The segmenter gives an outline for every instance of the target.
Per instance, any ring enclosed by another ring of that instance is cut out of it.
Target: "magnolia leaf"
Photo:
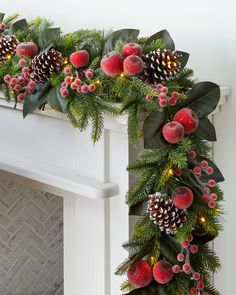
[[[192,89],[188,92],[187,97],[187,98],[184,102],[179,105],[181,108],[183,107],[187,107],[191,108],[197,115],[199,119],[208,115],[214,111],[220,99],[220,89],[218,85],[214,83],[210,82],[201,82],[196,84],[195,84]]]
[[[168,235],[164,233],[162,233],[161,238],[160,247],[161,255],[167,259],[167,260],[173,264],[178,264],[178,262],[176,258],[178,253],[180,252],[181,248],[180,244],[173,238]]]
[[[50,28],[46,30],[40,33],[39,32],[38,41],[38,46],[40,47],[40,51],[45,50],[49,45],[52,46],[51,43],[53,43],[53,40],[57,39],[60,35],[61,30],[59,29],[61,28]]]
[[[103,55],[107,54],[110,51],[114,50],[115,45],[118,40],[121,40],[127,42],[133,42],[137,38],[139,34],[139,30],[135,29],[120,29],[122,30],[115,31],[110,34],[105,42],[104,48],[103,51]]]
[[[156,33],[149,37],[147,41],[145,42],[144,47],[144,48],[149,45],[154,41],[161,39],[165,45],[165,48],[173,51],[174,49],[175,51],[175,46],[174,42],[169,33],[167,30],[163,30],[161,31]]]
[[[204,139],[210,141],[215,141],[217,140],[216,135],[215,128],[214,126],[207,117],[202,117],[204,118],[199,119],[199,124],[197,130],[193,134],[202,139]]]
[[[28,94],[25,99],[23,107],[23,117],[25,118],[28,114],[33,113],[34,110],[41,105],[47,101],[47,95],[46,95],[50,88],[51,87],[49,83],[44,83],[46,84],[38,84],[34,93],[32,94]]]
[[[144,148],[149,149],[155,149],[157,148],[162,149],[168,146],[168,144],[165,140],[162,134],[162,130],[163,126],[167,119],[167,115],[166,112],[160,112],[156,111],[158,112],[153,112],[145,119],[143,127],[144,139]]]
[[[17,21],[12,24],[8,31],[9,36],[10,35],[14,35],[17,31],[24,31],[28,30],[28,24],[26,20],[27,19],[21,19]]]
[[[4,22],[3,21],[5,14],[4,13],[0,13],[0,22]]]
[[[59,86],[58,86],[50,89],[46,94],[46,100],[49,105],[56,111],[62,112],[66,112],[65,111],[67,105],[67,102],[64,97],[62,97],[60,93],[60,89]]]
[[[213,173],[210,175],[209,175],[204,172],[203,172],[201,177],[200,178],[201,181],[205,183],[209,181],[210,179],[214,179],[217,182],[223,182],[225,180],[224,177],[219,169],[211,160],[202,158],[201,160],[206,160],[208,162],[209,166],[213,168]]]
[[[179,51],[176,52],[179,54],[181,54],[181,58],[179,59],[181,63],[181,70],[184,69],[187,63],[189,58],[189,54],[185,52]]]

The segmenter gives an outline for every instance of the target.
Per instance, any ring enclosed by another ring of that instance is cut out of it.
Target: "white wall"
[[[233,254],[236,241],[236,236],[233,232],[236,219],[234,212],[236,205],[236,199],[234,195],[234,174],[236,163],[234,155],[236,148],[235,126],[236,102],[234,95],[236,91],[236,36],[235,32],[236,26],[235,5],[233,0],[218,1],[220,0],[196,1],[183,0],[175,1],[162,1],[158,0],[140,1],[125,0],[115,1],[104,0],[96,1],[81,1],[77,0],[63,1],[32,1],[26,0],[8,1],[2,0],[0,9],[8,14],[18,11],[23,16],[30,19],[40,15],[55,21],[55,25],[59,26],[65,31],[72,31],[82,27],[114,29],[125,27],[141,28],[142,34],[150,34],[164,28],[168,29],[176,43],[178,49],[191,53],[189,64],[195,71],[195,75],[201,80],[208,80],[232,87],[232,97],[221,113],[216,115],[216,123],[219,141],[216,145],[216,160],[227,179],[223,186],[226,200],[225,207],[227,213],[226,218],[225,230],[216,243],[216,247],[221,257],[223,268],[222,272],[217,277],[216,284],[221,290],[223,295],[232,295],[234,276],[233,267],[236,263],[236,258]]]

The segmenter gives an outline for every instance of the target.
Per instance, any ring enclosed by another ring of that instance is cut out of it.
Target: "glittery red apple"
[[[133,55],[134,54],[138,56],[141,56],[142,52],[142,48],[141,45],[140,45],[136,43],[129,43],[125,44],[122,48],[122,55],[126,57],[130,55]]]
[[[129,266],[127,274],[128,278],[128,279],[133,286],[138,287],[144,287],[148,285],[149,285],[152,280],[153,279],[151,266],[145,261],[141,260],[134,263]]]
[[[100,63],[101,68],[106,75],[111,76],[116,76],[120,75],[123,71],[123,59],[122,55],[115,51],[110,51],[112,52],[107,53],[102,59]]]
[[[180,109],[175,115],[173,119],[173,120],[178,122],[182,124],[184,128],[186,134],[193,133],[198,127],[198,118],[196,114],[192,109],[188,108],[182,108],[184,109]]]
[[[173,279],[174,275],[174,273],[172,270],[172,266],[168,261],[164,260],[160,260],[154,265],[153,270],[153,276],[156,281],[160,284],[165,284],[169,282]]]
[[[19,43],[16,48],[16,54],[17,56],[26,57],[32,58],[38,54],[38,47],[36,43],[32,42],[21,42],[23,43]]]
[[[124,71],[127,75],[132,76],[136,75],[142,72],[143,70],[144,65],[142,60],[139,56],[135,55],[131,55],[127,57],[126,57],[123,64],[124,70]]]
[[[90,64],[89,63],[90,59],[89,54],[87,50],[78,50],[80,51],[73,52],[70,56],[70,58],[69,58],[72,65],[76,68],[81,68],[86,66]]]
[[[184,135],[184,128],[181,123],[180,123],[176,121],[171,121],[167,123],[163,126],[162,133],[166,141],[172,144],[178,143],[179,142],[183,139]]]
[[[181,209],[186,209],[190,207],[192,205],[193,201],[193,193],[191,189],[185,186],[181,186],[177,188],[176,188],[173,193],[172,196],[172,201],[176,208]]]

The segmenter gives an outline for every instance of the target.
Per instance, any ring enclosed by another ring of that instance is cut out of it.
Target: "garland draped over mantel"
[[[7,100],[23,104],[23,118],[37,109],[43,110],[46,104],[54,110],[66,113],[73,126],[83,130],[91,123],[91,138],[95,143],[102,134],[104,113],[117,117],[123,113],[128,114],[128,131],[130,142],[134,144],[141,138],[144,142],[144,149],[139,155],[137,160],[128,167],[128,171],[137,175],[136,181],[127,194],[127,203],[130,208],[130,214],[140,216],[133,237],[122,246],[129,251],[129,257],[117,269],[117,275],[126,275],[127,279],[121,286],[122,293],[137,295],[216,295],[220,294],[211,284],[211,275],[220,268],[220,262],[208,243],[217,237],[222,228],[222,206],[223,194],[218,184],[225,179],[209,156],[210,147],[207,141],[216,141],[215,129],[207,116],[215,110],[220,98],[219,86],[211,82],[197,82],[192,79],[193,70],[185,68],[189,55],[184,52],[175,50],[175,45],[169,33],[163,30],[148,37],[139,37],[139,29],[124,29],[108,33],[98,30],[81,29],[72,33],[63,34],[60,29],[52,27],[52,23],[40,17],[28,22],[24,19],[18,20],[18,14],[6,17],[0,12],[0,84]]]

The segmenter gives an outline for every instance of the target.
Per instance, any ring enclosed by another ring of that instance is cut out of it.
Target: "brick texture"
[[[0,178],[0,295],[63,295],[63,199],[52,194],[29,188],[8,179]]]

